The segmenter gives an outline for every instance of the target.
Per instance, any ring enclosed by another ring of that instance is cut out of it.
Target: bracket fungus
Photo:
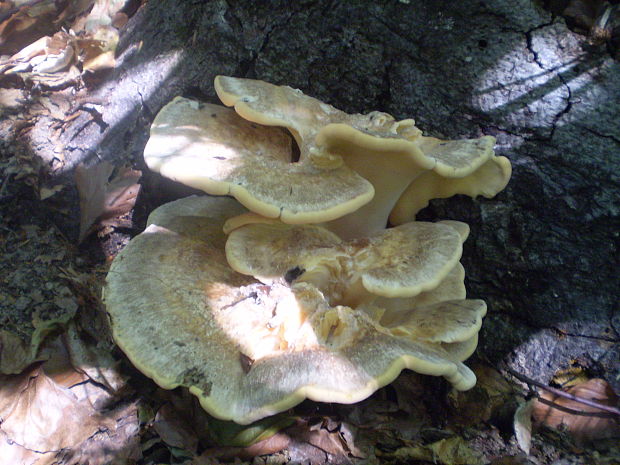
[[[282,223],[266,224],[249,224],[231,231],[226,246],[227,261],[235,271],[255,277],[265,282],[284,276],[287,270],[297,268],[303,271],[297,280],[312,284],[334,300],[346,305],[358,305],[372,296],[395,297],[411,297],[436,287],[457,264],[462,252],[462,237],[456,229],[448,224],[421,222],[410,222],[364,238],[340,241],[336,235],[317,225],[287,225]]]
[[[371,183],[374,189],[374,197],[358,209],[330,222],[326,227],[343,237],[361,237],[385,228],[390,213],[395,206],[399,205],[399,213],[391,219],[398,224],[413,220],[416,213],[434,197],[448,197],[455,194],[494,196],[506,186],[511,174],[510,163],[505,157],[495,156],[493,150],[495,139],[489,135],[480,138],[443,141],[433,137],[425,137],[412,119],[397,121],[389,114],[375,111],[368,114],[348,114],[288,86],[279,86],[256,80],[218,76],[215,80],[216,93],[226,106],[234,106],[236,112],[245,119],[262,125],[285,127],[293,135],[300,149],[300,162],[308,162],[326,169],[343,164]],[[415,189],[419,178],[423,188]]]
[[[321,227],[299,226],[291,228],[317,228],[306,232],[302,246],[296,245],[293,233],[249,254],[251,247],[234,260],[247,262],[258,258],[259,274],[271,276],[260,279],[233,271],[225,255],[222,227],[227,216],[240,213],[242,209],[232,198],[207,196],[185,198],[163,206],[151,213],[146,230],[131,241],[113,262],[107,278],[104,297],[116,342],[138,368],[164,388],[187,387],[199,398],[203,407],[214,416],[246,424],[294,406],[306,398],[326,402],[352,403],[363,399],[390,382],[405,368],[426,374],[444,376],[458,389],[472,388],[476,377],[461,361],[469,355],[486,308],[481,301],[450,298],[437,303],[410,309],[408,314],[388,316],[389,310],[376,308],[370,298],[357,308],[339,304],[329,289],[322,290],[309,279],[285,279],[286,273],[276,260],[271,266],[259,257],[282,246],[299,250],[300,256],[289,263],[309,267],[313,247],[359,248],[359,240],[338,246],[338,238]],[[450,277],[459,263],[461,235],[450,225],[426,224],[445,233],[430,246],[433,252],[415,251],[396,266],[407,265],[419,252],[423,270],[417,277],[403,280],[393,272],[387,249],[399,242],[385,234],[369,239],[352,260],[364,269],[362,278],[380,285],[370,287],[381,294],[394,294],[389,288],[400,288],[399,295],[431,293]],[[227,242],[235,251],[241,235],[249,233],[259,240],[264,224],[240,227]],[[401,231],[395,236],[410,235],[413,242],[425,234],[418,231]],[[448,253],[441,252],[444,241],[452,244]]]
[[[259,126],[241,118],[233,110],[217,105],[201,103],[177,96],[160,111],[154,120],[144,154],[145,160],[150,169],[174,180],[214,195],[231,195],[250,210],[268,218],[278,218],[289,223],[310,223],[328,221],[355,210],[372,199],[374,189],[369,182],[345,166],[328,169],[320,169],[307,162],[294,163],[290,137],[280,129]]]
[[[155,118],[144,154],[147,165],[162,175],[220,197],[191,197],[166,204],[151,213],[146,230],[132,240],[113,262],[107,277],[104,296],[115,340],[136,366],[164,388],[186,387],[199,398],[203,408],[216,417],[246,424],[289,408],[304,400],[347,403],[358,402],[393,380],[404,369],[444,377],[458,389],[472,388],[476,376],[462,363],[475,350],[486,303],[466,297],[463,268],[459,261],[470,227],[458,221],[420,222],[412,220],[431,198],[460,194],[493,196],[506,185],[511,172],[508,160],[493,154],[493,137],[448,141],[423,136],[412,119],[398,121],[383,112],[350,115],[291,88],[253,80],[217,76],[215,90],[227,108],[176,97]],[[300,150],[297,160],[290,134]],[[386,229],[389,216],[393,227]]]
[[[288,224],[323,223],[343,238],[362,237],[385,228],[389,216],[394,225],[414,220],[416,213],[434,197],[447,197],[457,194],[491,197],[504,188],[510,176],[510,164],[506,158],[493,154],[494,138],[489,136],[473,139],[446,141],[424,136],[412,119],[397,121],[387,113],[348,114],[292,88],[254,80],[219,76],[214,80],[217,94],[225,105],[233,106],[237,114],[220,106],[177,97],[160,111],[154,121],[144,155],[147,166],[165,176],[213,195],[231,195],[254,213],[267,218],[277,218]],[[295,161],[290,139],[283,129],[290,131],[299,149],[299,159]]]

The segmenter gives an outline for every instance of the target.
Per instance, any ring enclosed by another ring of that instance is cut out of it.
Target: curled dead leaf
[[[289,435],[283,432],[279,432],[268,438],[246,447],[215,447],[207,449],[200,455],[194,458],[194,465],[214,465],[220,463],[218,459],[226,460],[235,459],[251,459],[258,456],[272,454],[276,453],[288,447],[291,443],[291,439]]]
[[[53,73],[65,69],[72,63],[74,56],[73,44],[74,40],[72,36],[65,32],[61,31],[51,36],[44,36],[24,48],[4,62],[0,64],[0,71],[9,74],[28,72],[39,74],[44,73]]]
[[[127,12],[121,11],[125,6],[127,0],[81,0],[69,2],[61,2],[50,0],[39,0],[27,2],[8,1],[0,3],[0,55],[13,55],[8,60],[0,61],[0,73],[13,74],[26,72],[31,80],[46,81],[52,73],[73,71],[75,67],[81,67],[81,71],[94,71],[113,68],[115,64],[114,54],[119,39],[118,28],[122,27],[128,20]]]
[[[534,406],[533,411],[533,417],[537,425],[541,425],[556,429],[567,429],[578,444],[592,442],[598,440],[620,437],[620,427],[617,416],[602,411],[595,407],[584,404],[574,400],[558,396],[552,393],[544,392]],[[602,379],[595,378],[571,387],[565,392],[577,397],[610,406],[618,406],[620,400],[608,383]]]
[[[42,465],[87,463],[91,465],[101,465],[115,463],[122,458],[140,458],[137,406],[130,403],[118,404],[111,409],[113,395],[98,383],[90,381],[83,371],[76,367],[63,339],[58,338],[46,344],[44,349],[46,361],[32,365],[25,371],[17,375],[0,376],[0,464]]]
[[[3,376],[0,381],[0,415],[3,419],[1,428],[13,442],[30,449],[44,452],[76,447],[99,429],[104,419],[92,411],[92,407],[78,400],[70,389],[64,388],[51,379],[39,365],[21,375],[11,376]]]
[[[526,402],[521,402],[514,415],[513,423],[516,439],[520,449],[529,455],[531,447],[532,431],[532,423],[531,419],[533,407],[535,401],[531,400]]]
[[[114,166],[105,161],[88,168],[80,165],[76,168],[75,177],[80,199],[80,233],[79,238],[80,242],[98,225],[117,226],[119,217],[128,213],[133,209],[140,189],[138,182],[142,172],[125,167],[120,168],[114,177],[110,178],[114,170]]]
[[[164,404],[157,412],[153,424],[154,429],[168,446],[184,450],[192,453],[196,451],[198,444],[198,438],[195,433],[181,417],[177,413],[173,407],[169,404]]]

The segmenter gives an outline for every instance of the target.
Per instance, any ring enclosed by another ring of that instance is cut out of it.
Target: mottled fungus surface
[[[146,231],[134,238],[113,262],[106,281],[105,300],[116,342],[138,368],[164,388],[187,387],[213,416],[246,424],[287,409],[304,400],[347,403],[358,402],[393,380],[404,369],[446,378],[457,389],[472,388],[475,376],[462,362],[474,352],[486,306],[482,300],[466,299],[463,268],[459,262],[469,227],[457,221],[415,222],[415,214],[432,199],[457,194],[493,196],[505,186],[510,176],[510,162],[493,154],[494,138],[443,140],[424,136],[411,119],[397,121],[386,113],[348,114],[292,88],[254,80],[217,76],[214,88],[227,108],[177,97],[157,113],[144,154],[147,165],[162,175],[219,197],[190,197],[160,207],[150,215]],[[385,230],[388,220],[395,226]]]
[[[146,230],[131,241],[113,262],[105,286],[105,302],[117,343],[137,367],[164,388],[186,387],[199,398],[203,407],[214,416],[245,424],[287,409],[308,398],[316,401],[350,403],[360,401],[391,381],[405,368],[426,374],[446,377],[457,389],[468,389],[476,382],[473,373],[461,362],[477,332],[484,308],[475,301],[459,299],[428,306],[429,318],[424,316],[425,308],[411,309],[411,317],[388,321],[385,311],[378,311],[372,299],[364,299],[366,309],[338,304],[335,298],[301,275],[291,277],[281,267],[262,280],[235,271],[230,267],[224,249],[226,238],[221,229],[227,217],[242,213],[242,207],[231,198],[206,196],[183,199],[164,206],[152,213]],[[445,275],[433,287],[439,289],[457,265],[461,236],[452,226],[434,224],[446,230],[450,243],[457,244],[440,261],[446,266],[430,266],[434,270],[420,279],[426,283],[438,281],[433,276]],[[309,235],[304,245],[307,249],[338,246],[339,238],[321,228]],[[451,318],[433,325],[432,320],[441,310],[440,305],[451,307]],[[388,240],[378,237],[371,248],[384,249]],[[397,280],[400,287],[412,289],[411,285]],[[433,290],[418,286],[420,295]],[[296,266],[309,266],[307,262],[295,260]],[[373,276],[372,267],[365,267],[365,274]],[[370,254],[381,259],[382,253],[375,251]],[[238,236],[248,226],[236,230]]]

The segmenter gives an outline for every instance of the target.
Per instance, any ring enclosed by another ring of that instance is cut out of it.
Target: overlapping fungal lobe
[[[307,162],[294,162],[290,136],[278,128],[260,126],[244,119],[228,108],[177,97],[160,111],[151,126],[150,137],[144,152],[145,161],[150,168],[166,177],[214,195],[231,195],[250,210],[268,218],[277,218],[290,223],[308,223],[325,221],[342,216],[368,202],[373,197],[373,189],[370,183],[345,166],[328,169],[319,169]]]
[[[262,279],[282,276],[285,270],[296,267],[306,271],[297,280],[310,282],[320,289],[336,286],[342,288],[338,302],[349,304],[356,294],[356,300],[367,301],[367,296],[400,297],[411,297],[436,287],[458,263],[462,252],[462,238],[457,229],[448,224],[423,222],[411,222],[365,238],[343,241],[323,227],[316,225],[287,225],[282,223],[264,224],[249,224],[236,229],[229,234],[226,249],[228,262],[235,271]]]
[[[423,137],[420,145],[425,154],[437,160],[437,165],[433,170],[423,173],[410,183],[403,192],[390,213],[389,219],[391,224],[397,225],[414,220],[417,213],[429,204],[429,201],[435,198],[446,198],[458,194],[462,194],[474,198],[480,195],[486,198],[492,198],[505,188],[511,176],[511,164],[506,157],[494,155],[495,138],[488,136],[484,136],[478,139],[470,139],[450,141],[444,141],[429,137]]]
[[[423,136],[412,119],[397,121],[389,114],[377,112],[366,114],[348,114],[287,86],[279,86],[256,80],[218,76],[215,81],[216,90],[224,105],[233,106],[239,115],[248,120],[263,125],[285,127],[291,132],[300,148],[300,161],[310,161],[314,166],[325,168],[344,165],[368,181],[374,187],[374,197],[358,209],[327,222],[326,226],[343,238],[362,237],[385,228],[389,215],[392,224],[400,224],[413,220],[417,212],[433,198],[450,196],[458,193],[472,196],[483,195],[490,198],[504,188],[510,176],[510,164],[506,158],[495,156],[493,152],[494,138],[486,136],[477,139],[443,140]]]
[[[241,273],[254,276],[264,282],[272,282],[286,275],[286,270],[293,269],[300,271],[294,285],[301,283],[308,284],[321,291],[330,305],[354,309],[355,313],[368,315],[380,331],[424,344],[439,345],[451,360],[463,361],[473,353],[477,344],[477,335],[487,308],[482,300],[465,299],[464,271],[459,262],[462,250],[461,244],[467,237],[469,229],[466,224],[454,221],[445,221],[436,223],[413,222],[383,231],[367,238],[343,241],[320,226],[253,223],[237,228],[230,233],[226,246],[227,259],[232,268]]]
[[[287,242],[296,235],[285,233],[273,236],[272,251],[263,246],[252,253],[252,235],[263,236],[262,224],[244,226],[234,231],[227,240],[221,230],[226,217],[244,212],[234,199],[193,196],[161,207],[150,215],[148,228],[131,242],[115,259],[106,280],[105,301],[116,342],[138,368],[164,388],[187,387],[199,398],[203,407],[214,416],[246,424],[287,409],[308,398],[316,401],[350,403],[362,400],[395,378],[405,367],[429,375],[445,376],[457,389],[467,389],[475,383],[474,375],[461,361],[465,352],[470,350],[474,323],[467,322],[462,337],[454,337],[462,320],[455,309],[447,309],[455,315],[435,327],[422,311],[413,312],[411,318],[385,323],[386,311],[375,311],[371,292],[358,309],[337,301],[348,298],[342,287],[333,288],[343,296],[330,295],[331,290],[322,279],[322,273],[341,273],[339,287],[348,282],[364,285],[365,275],[379,280],[377,269],[382,260],[389,266],[385,254],[389,236],[371,238],[366,246],[359,241],[346,242],[322,228],[310,226],[308,231],[296,231],[300,246]],[[439,282],[434,289],[441,288],[443,280],[436,275],[444,274],[447,279],[459,262],[461,234],[450,226],[436,225],[441,237],[435,245],[453,243],[449,252],[420,255],[428,272],[419,274],[415,283],[385,277],[387,287],[419,288],[419,295],[434,291],[422,283]],[[232,270],[228,262],[235,253],[234,236],[245,246],[235,257],[253,269],[261,279]],[[325,262],[327,249],[340,255],[340,270]],[[473,305],[464,300],[465,315],[471,319]],[[416,320],[425,329],[415,334]],[[433,318],[442,310],[430,308]],[[267,252],[276,256],[259,258]],[[286,255],[298,257],[286,262]],[[223,249],[226,241],[229,258]],[[306,279],[317,269],[313,279]],[[416,258],[413,254],[402,262]]]

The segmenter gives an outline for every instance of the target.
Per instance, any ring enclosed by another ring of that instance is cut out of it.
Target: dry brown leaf
[[[53,73],[66,69],[74,60],[74,51],[73,46],[74,38],[66,32],[61,31],[51,36],[44,36],[26,47],[0,65],[0,72],[7,74],[30,72],[37,74],[48,73]]]
[[[34,42],[41,37],[47,35],[54,33],[57,29],[53,22],[57,14],[56,6],[54,0],[44,0],[33,5],[26,4],[22,6],[23,2],[10,2],[2,12],[2,20],[0,23],[0,55],[8,55],[14,53],[25,46]]]
[[[55,462],[56,452],[41,453],[30,450],[17,444],[11,442],[10,438],[0,429],[0,456],[5,464],[33,465],[50,465]]]
[[[73,25],[73,30],[79,32],[82,40],[78,41],[79,59],[82,64],[83,70],[93,72],[106,69],[111,69],[115,67],[115,52],[119,38],[118,29],[123,22],[122,17],[128,17],[119,11],[125,6],[126,0],[97,0],[88,14],[78,19]]]
[[[547,392],[543,392],[540,399],[535,403],[533,411],[533,418],[538,425],[542,425],[556,429],[567,429],[578,443],[591,442],[596,440],[620,437],[620,426],[614,417],[594,407]],[[571,387],[566,392],[574,396],[609,406],[619,406],[619,400],[610,385],[604,380],[595,378],[586,382]]]
[[[134,207],[140,188],[138,181],[141,176],[141,171],[130,169],[132,168],[124,167],[119,170],[117,175],[108,183],[104,200],[104,205],[105,209],[99,217],[101,223],[107,225],[116,225],[115,221],[116,217],[126,214]]]
[[[319,462],[323,461],[322,457],[327,457],[327,463],[351,463],[350,456],[360,457],[364,455],[354,444],[350,430],[339,423],[328,418],[324,418],[317,422],[311,423],[305,420],[300,420],[297,425],[287,428],[284,432],[290,436],[292,442],[288,447],[292,457],[296,460]],[[344,434],[341,429],[345,430]]]
[[[351,463],[350,457],[364,458],[364,454],[355,446],[352,433],[349,425],[325,419],[312,424],[300,419],[297,424],[276,433],[266,439],[246,447],[216,447],[208,449],[195,459],[196,464],[210,464],[210,460],[217,459],[225,460],[234,458],[247,459],[262,455],[274,454],[288,448],[291,461],[309,463]]]
[[[283,450],[290,444],[291,440],[290,436],[286,433],[278,432],[269,438],[244,448],[239,456],[241,458],[251,458],[263,455],[273,454]]]
[[[71,465],[122,465],[133,464],[142,458],[139,430],[140,429],[137,414],[137,408],[133,403],[119,410],[114,410],[115,425],[110,429],[101,429],[75,449],[63,450],[52,465],[66,464]],[[45,465],[37,463],[36,465]]]
[[[78,54],[79,60],[84,64],[96,58],[102,51],[103,44],[98,40],[94,39],[90,37],[78,37],[76,40],[76,45],[79,51]]]
[[[0,415],[3,419],[1,428],[13,442],[29,449],[44,452],[76,447],[97,431],[104,422],[102,418],[94,412],[89,402],[80,402],[72,391],[62,387],[47,376],[40,365],[20,375],[1,377],[0,388]]]
[[[513,424],[515,434],[519,448],[529,455],[531,447],[532,431],[532,424],[531,417],[535,400],[531,400],[526,402],[521,402],[514,415]]]
[[[0,463],[29,465],[70,464],[87,463],[91,465],[102,465],[116,463],[120,459],[140,459],[139,436],[139,423],[136,405],[126,404],[110,411],[109,407],[114,399],[101,385],[92,382],[81,372],[73,366],[65,345],[59,337],[45,345],[44,351],[48,360],[18,375],[0,377]]]
[[[214,447],[207,449],[200,455],[195,457],[192,462],[192,465],[211,465],[220,463],[218,459],[227,460],[238,458],[247,460],[259,456],[273,454],[283,450],[289,446],[292,440],[290,436],[284,432],[279,432],[266,439],[246,447],[232,447],[226,446]]]
[[[100,71],[108,69],[113,69],[116,63],[115,60],[115,55],[114,51],[106,51],[100,53],[94,57],[83,62],[83,67],[84,71],[89,71],[93,72]]]
[[[108,26],[101,26],[94,32],[90,33],[76,41],[76,46],[78,49],[78,57],[84,71],[89,71],[94,72],[106,69],[113,69],[115,66],[115,51],[118,40],[118,32],[115,28]]]
[[[0,55],[14,54],[8,61],[0,62],[0,73],[28,73],[30,80],[43,81],[49,86],[47,74],[70,70],[74,80],[74,65],[82,64],[82,71],[94,71],[115,68],[115,52],[119,38],[118,30],[128,19],[127,15],[120,11],[125,5],[126,0],[82,0],[67,2],[59,2],[52,0],[43,0],[19,5],[15,2],[2,2],[0,12]]]
[[[173,407],[169,404],[164,404],[157,412],[153,426],[155,430],[164,442],[169,446],[184,450],[193,453],[196,451],[198,444],[198,439],[195,433],[181,417],[177,413]]]
[[[110,179],[114,166],[105,161],[89,168],[80,165],[76,168],[75,177],[80,199],[80,212],[81,216],[79,241],[82,241],[91,231],[95,224],[114,226],[117,218],[131,211],[134,206],[140,187],[137,183],[142,172],[122,167],[114,178]]]
[[[348,451],[346,445],[338,431],[330,432],[320,424],[312,426],[306,430],[301,432],[298,439],[303,440],[329,454],[338,456],[341,455],[348,456]]]
[[[66,332],[63,336],[63,342],[65,343],[71,363],[78,371],[97,383],[106,387],[109,392],[116,393],[126,386],[126,377],[120,373],[118,368],[119,362],[112,357],[108,351],[103,350],[95,345],[86,343],[80,335],[75,323],[70,322]]]
[[[366,454],[362,450],[357,447],[354,441],[355,437],[354,430],[355,432],[354,426],[344,422],[340,424],[338,429],[342,440],[344,442],[345,448],[349,453],[352,456],[356,458],[366,458]]]
[[[449,398],[453,408],[450,409],[450,414],[453,421],[461,425],[472,426],[489,420],[508,404],[515,400],[515,392],[513,388],[497,370],[482,364],[477,364],[472,367],[477,379],[476,387],[468,391],[454,391],[450,394]]]

